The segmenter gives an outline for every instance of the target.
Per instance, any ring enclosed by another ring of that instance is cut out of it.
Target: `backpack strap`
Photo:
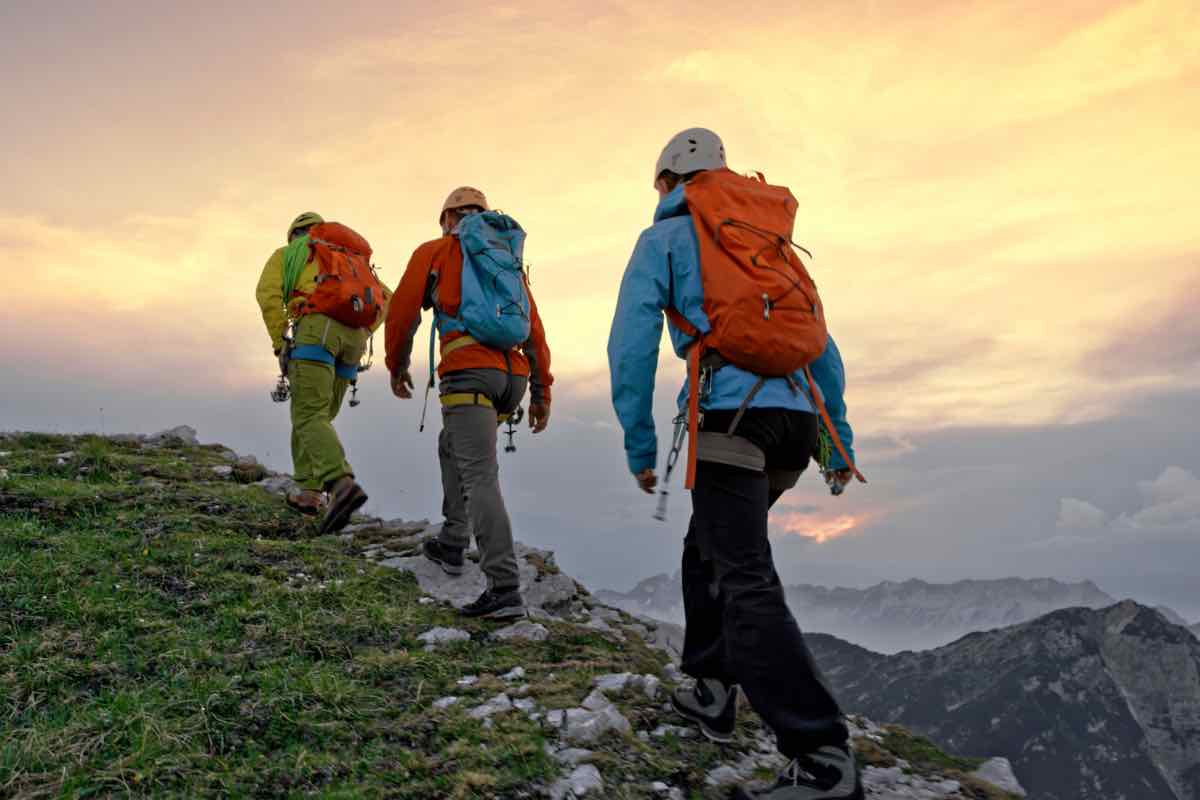
[[[766,383],[766,378],[760,376],[739,407],[727,431],[726,435],[732,437],[735,433],[738,426],[750,404]]]
[[[862,483],[867,483],[866,479],[858,469],[849,455],[829,415],[820,392],[808,366],[803,370],[809,385],[809,394],[831,439],[833,444],[857,480]]]
[[[697,442],[699,434],[699,398],[700,362],[702,347],[701,343],[698,339],[691,347],[688,353],[688,376],[689,384],[688,407],[688,456],[685,483],[685,489],[690,490],[694,489],[697,467]]]

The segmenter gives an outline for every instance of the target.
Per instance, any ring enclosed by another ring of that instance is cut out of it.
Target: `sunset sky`
[[[449,189],[470,182],[525,225],[533,285],[548,332],[560,388],[551,431],[502,462],[520,537],[556,548],[582,578],[623,588],[652,572],[673,570],[687,503],[677,487],[672,524],[655,526],[631,489],[609,403],[604,348],[620,276],[638,233],[651,221],[653,164],[668,136],[698,124],[720,132],[735,170],[761,170],[800,199],[796,238],[815,254],[811,266],[847,365],[850,412],[871,484],[835,501],[811,478],[774,517],[785,578],[844,584],[913,577],[944,579],[1014,573],[1101,578],[1118,593],[1200,576],[1200,134],[1200,6],[1195,0],[1014,2],[552,2],[434,4],[401,2],[174,3],[7,0],[0,4],[0,100],[4,104],[0,263],[7,302],[0,320],[0,429],[141,430],[188,422],[202,434],[286,467],[286,412],[267,400],[275,366],[252,293],[260,268],[297,212],[311,209],[354,226],[372,242],[384,281],[395,285],[413,248],[437,234],[436,213]],[[366,404],[339,423],[377,512],[433,516],[439,504],[433,436],[415,434],[418,405],[392,402],[380,367],[363,378]],[[659,424],[666,427],[678,366],[664,354]]]

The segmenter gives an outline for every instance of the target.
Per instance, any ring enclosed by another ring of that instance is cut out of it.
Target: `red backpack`
[[[365,239],[347,226],[339,223],[321,223],[311,227],[308,233],[310,249],[310,260],[315,258],[318,264],[317,287],[305,300],[299,309],[299,314],[316,313],[324,314],[350,327],[368,329],[375,325],[385,310],[386,293],[370,262],[372,249]]]
[[[836,448],[859,479],[866,481],[853,465],[831,421],[808,367],[823,354],[828,338],[823,307],[815,283],[791,244],[798,202],[786,187],[771,186],[760,174],[757,180],[723,169],[699,173],[683,189],[698,239],[705,312],[712,328],[704,336],[674,308],[667,311],[671,323],[696,340],[689,353],[689,456],[686,487],[694,486],[699,413],[700,360],[708,353],[719,354],[720,360],[764,378],[785,377],[803,371],[808,380],[811,398]]]

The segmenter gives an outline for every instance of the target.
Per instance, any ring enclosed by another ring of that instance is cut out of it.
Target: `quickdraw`
[[[518,407],[513,413],[508,416],[506,421],[507,429],[504,434],[507,436],[507,443],[504,449],[506,453],[514,453],[517,449],[514,441],[514,437],[517,432],[517,426],[524,419],[524,407]]]
[[[671,450],[668,457],[657,508],[654,514],[654,519],[665,522],[667,517],[668,495],[667,486],[678,461],[687,432],[687,416],[686,412],[678,415],[674,420],[674,431]]]
[[[657,507],[653,517],[659,521],[666,521],[669,492],[666,488],[677,464],[688,432],[688,413],[685,409],[673,419],[674,429],[671,449],[668,456]],[[707,400],[711,394],[714,369],[710,365],[701,369],[700,374],[698,392],[701,401]],[[703,424],[703,410],[699,414],[699,424]]]

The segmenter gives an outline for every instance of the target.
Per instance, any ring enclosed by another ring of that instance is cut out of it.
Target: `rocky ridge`
[[[1018,626],[970,635],[952,644],[930,651],[883,656],[824,635],[809,636],[811,648],[846,705],[881,721],[901,724],[954,751],[969,751],[986,743],[990,750],[1011,759],[1016,774],[1036,800],[1112,800],[1116,798],[1200,799],[1200,641],[1157,611],[1128,600],[1105,609],[1068,608]]]
[[[434,709],[459,709],[486,725],[498,714],[518,713],[543,724],[552,738],[546,748],[563,766],[563,777],[549,788],[550,798],[605,797],[612,791],[648,790],[653,797],[680,798],[687,796],[669,777],[637,787],[623,785],[621,776],[594,765],[605,757],[590,748],[602,743],[611,748],[626,737],[678,746],[697,737],[696,730],[675,719],[665,696],[685,680],[677,665],[682,630],[676,626],[638,617],[598,602],[585,588],[559,570],[551,552],[517,545],[522,590],[529,607],[529,619],[502,627],[489,634],[499,640],[544,640],[553,634],[545,623],[571,624],[622,642],[644,642],[668,657],[658,674],[606,674],[595,677],[591,690],[574,707],[548,708],[530,696],[534,692],[521,666],[499,677],[468,675],[459,679],[460,693],[434,699]],[[1025,797],[1006,758],[957,764],[955,769],[909,761],[887,749],[896,729],[883,728],[857,716],[851,726],[860,755],[865,757],[864,781],[869,797],[886,800]],[[441,603],[457,608],[476,598],[486,584],[474,552],[468,554],[467,569],[463,576],[451,577],[419,554],[421,543],[437,534],[439,527],[425,522],[360,518],[340,535],[364,556],[382,566],[414,574],[425,596],[421,603]],[[772,775],[786,764],[775,750],[772,738],[749,712],[752,721],[725,763],[714,765],[705,777],[706,788],[717,793],[738,783]],[[433,629],[423,636],[429,650],[470,637],[464,630]],[[501,690],[478,691],[483,682]],[[277,481],[263,487],[280,492]]]
[[[474,559],[462,578],[450,578],[419,556],[419,545],[438,531],[433,524],[359,517],[337,537],[313,537],[314,528],[271,497],[288,491],[291,479],[219,445],[196,445],[195,430],[180,428],[150,436],[99,438],[0,433],[0,607],[17,610],[11,642],[0,636],[0,706],[22,730],[38,732],[13,762],[0,763],[0,783],[28,793],[60,793],[66,786],[124,788],[137,797],[158,791],[207,793],[223,785],[272,794],[372,785],[391,779],[397,797],[722,798],[732,783],[767,779],[783,765],[758,718],[746,708],[733,743],[721,749],[701,739],[671,713],[666,694],[684,681],[676,664],[680,630],[605,606],[558,568],[551,553],[521,546],[518,555],[531,617],[505,626],[457,619],[452,611],[483,588]],[[855,745],[864,764],[869,796],[894,800],[1020,797],[1006,761],[953,758],[901,729],[855,718]],[[124,709],[105,706],[108,685],[139,698],[132,721],[155,721],[150,734],[162,756],[110,731]],[[50,710],[30,701],[39,694],[48,664],[68,700]],[[69,618],[62,612],[78,587],[86,587],[92,611]],[[95,730],[89,755],[67,764],[60,755]],[[292,741],[311,753],[307,767],[284,755]],[[163,652],[177,665],[165,671],[156,666]],[[12,741],[0,729],[0,750]]]

